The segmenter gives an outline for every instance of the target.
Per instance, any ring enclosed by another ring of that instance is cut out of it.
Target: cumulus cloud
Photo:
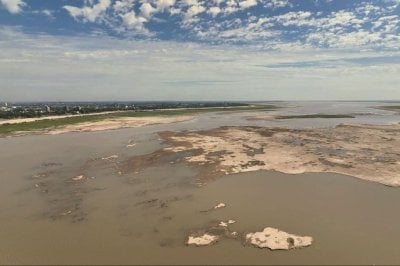
[[[259,47],[247,46],[213,45],[163,41],[126,41],[105,36],[93,37],[89,36],[69,37],[45,35],[31,35],[14,28],[0,28],[0,79],[8,84],[7,89],[2,91],[2,97],[8,100],[107,100],[113,99],[118,100],[154,100],[154,95],[158,96],[157,100],[274,100],[304,100],[315,99],[316,94],[329,99],[348,99],[349,95],[357,99],[398,99],[400,95],[396,85],[400,83],[400,66],[394,59],[400,58],[400,52],[370,51],[362,52],[358,49],[343,50],[339,49],[311,49],[299,51],[268,52]]]
[[[14,14],[20,13],[22,10],[22,8],[27,4],[22,0],[0,0],[0,4],[11,13]]]
[[[206,9],[205,7],[198,3],[196,3],[190,6],[185,14],[185,18],[192,18],[192,17],[205,11]],[[191,2],[195,2],[197,1],[193,1]]]
[[[157,0],[157,6],[158,10],[163,10],[172,6],[175,4],[176,0]]]
[[[251,7],[256,6],[258,4],[257,0],[244,0],[240,2],[239,5],[240,7],[245,9]]]
[[[221,14],[221,9],[217,6],[213,6],[208,9],[208,13],[209,13],[214,17],[218,15],[220,12]]]
[[[147,19],[141,16],[137,16],[133,11],[128,13],[127,13],[122,16],[123,21],[125,26],[132,29],[143,30],[143,23],[147,21]]]
[[[83,19],[83,21],[88,22],[94,22],[108,9],[111,4],[111,0],[98,0],[98,2],[94,4],[93,5],[93,1],[85,1],[89,3],[90,4],[85,6],[81,8],[67,5],[63,7],[68,11],[70,15],[76,19]]]
[[[275,9],[276,8],[280,8],[284,7],[289,6],[289,0],[262,0],[262,2],[266,7]]]
[[[150,3],[143,3],[140,8],[140,10],[144,17],[149,18],[151,17],[152,13],[154,13],[157,9],[153,7]]]
[[[312,1],[316,6],[302,5],[291,0],[135,0],[117,0],[111,4],[111,0],[85,0],[83,7],[67,6],[63,7],[78,21],[101,23],[120,34],[150,36],[155,37],[166,34],[162,31],[163,25],[154,25],[171,23],[180,36],[190,36],[192,41],[242,43],[263,45],[267,49],[297,49],[301,47],[306,48],[312,46],[322,47],[329,46],[336,47],[365,46],[388,47],[393,48],[399,37],[400,21],[398,14],[399,0],[385,0],[383,4],[376,0],[355,2],[349,2],[347,8],[337,9],[328,8],[319,10],[321,6],[331,5],[329,0],[318,0]]]

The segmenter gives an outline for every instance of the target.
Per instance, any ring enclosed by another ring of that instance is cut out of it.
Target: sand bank
[[[87,116],[100,115],[116,113],[123,112],[125,111],[109,111],[107,112],[102,112],[86,114],[57,115],[39,117],[29,118],[20,118],[10,119],[0,120],[0,125],[7,124],[14,124],[31,122],[43,120],[49,120],[66,118],[73,117],[78,117]]]
[[[308,172],[333,172],[352,176],[390,186],[400,186],[400,125],[375,126],[365,125],[352,126],[341,125],[334,128],[325,128],[301,130],[293,129],[249,127],[224,127],[205,131],[185,132],[163,132],[159,134],[169,146],[150,154],[133,158],[128,163],[133,168],[140,170],[156,163],[163,163],[169,158],[173,158],[177,162],[185,162],[200,169],[198,178],[204,180],[216,178],[224,175],[236,173],[263,170],[273,170],[290,174],[296,174]]]
[[[112,130],[124,128],[129,128],[140,127],[149,125],[162,124],[174,123],[187,121],[193,119],[193,116],[185,116],[165,116],[143,117],[127,117],[111,118],[99,121],[87,122],[80,123],[57,127],[53,127],[44,129],[24,131],[17,131],[13,132],[12,136],[19,136],[29,134],[41,134],[56,135],[71,132],[90,132],[108,130]],[[131,143],[126,146],[129,147],[133,147],[136,145]]]

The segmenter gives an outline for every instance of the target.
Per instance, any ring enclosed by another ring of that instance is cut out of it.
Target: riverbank
[[[278,107],[270,105],[255,105],[253,106],[234,107],[194,108],[168,109],[164,110],[142,111],[112,112],[97,114],[66,116],[58,116],[39,118],[2,120],[0,124],[0,136],[15,135],[22,135],[30,133],[63,133],[77,131],[86,131],[92,127],[92,131],[115,129],[129,127],[133,127],[139,125],[147,125],[161,123],[170,123],[185,120],[168,118],[174,116],[184,116],[187,118],[191,115],[208,112],[221,112],[252,111],[273,110]],[[148,118],[148,122],[144,121]]]

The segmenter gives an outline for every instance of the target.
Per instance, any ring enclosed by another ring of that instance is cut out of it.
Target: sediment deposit
[[[224,127],[203,131],[177,132],[163,132],[159,133],[168,146],[153,153],[132,158],[126,162],[124,170],[132,169],[139,171],[152,165],[173,162],[182,162],[190,164],[198,169],[198,179],[204,181],[235,173],[262,170],[273,170],[290,174],[297,174],[307,172],[333,172],[352,176],[390,186],[400,186],[400,125],[373,126],[369,125],[340,125],[333,128],[299,129],[248,127]]]
[[[311,245],[313,240],[312,237],[306,236],[300,236],[288,233],[274,228],[266,227],[263,231],[259,232],[251,233],[246,234],[246,241],[256,247],[263,248],[267,248],[271,250],[288,250],[290,249],[306,247]]]

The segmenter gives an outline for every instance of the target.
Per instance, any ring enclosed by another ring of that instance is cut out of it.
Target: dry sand
[[[71,125],[66,126],[60,128],[50,129],[47,133],[52,135],[65,133],[70,132],[90,132],[95,131],[110,130],[124,128],[138,127],[157,124],[161,124],[181,122],[193,119],[193,116],[174,116],[168,117],[161,116],[157,117],[127,117],[121,118],[109,119],[102,121],[82,123]]]
[[[202,235],[197,235],[195,234],[188,237],[187,245],[203,246],[207,246],[212,244],[219,240],[219,236],[208,234],[206,233]]]
[[[176,162],[185,162],[200,169],[198,179],[207,180],[234,173],[262,170],[273,170],[290,174],[296,174],[308,172],[333,172],[352,176],[390,186],[400,186],[400,125],[375,126],[363,125],[353,126],[341,125],[334,128],[327,128],[300,130],[277,128],[242,127],[224,127],[205,131],[185,132],[164,132],[160,134],[169,146],[150,154],[132,158],[125,165],[128,171],[130,167],[137,171],[158,163],[165,163],[168,158],[176,158]]]
[[[149,125],[162,124],[175,123],[182,122],[190,120],[194,118],[193,116],[155,116],[153,117],[124,117],[111,119],[107,119],[99,121],[93,122],[87,122],[63,126],[44,129],[40,130],[24,131],[13,132],[12,136],[20,136],[28,134],[44,134],[55,135],[72,132],[88,132],[108,130],[112,130],[124,128],[129,128],[140,127]],[[131,143],[126,146],[129,147],[134,147],[135,143]]]
[[[22,118],[10,119],[0,120],[0,125],[7,124],[16,124],[21,123],[38,121],[42,120],[55,119],[59,119],[73,117],[87,116],[100,115],[109,114],[113,113],[124,112],[125,111],[110,111],[108,112],[104,112],[85,114],[63,115],[58,115],[48,116],[29,118]]]
[[[250,243],[254,246],[261,248],[267,248],[271,250],[286,250],[298,248],[306,247],[311,245],[313,240],[312,237],[306,236],[299,236],[287,233],[283,231],[270,227],[266,227],[263,231],[259,232],[251,233],[246,234],[246,241]]]

